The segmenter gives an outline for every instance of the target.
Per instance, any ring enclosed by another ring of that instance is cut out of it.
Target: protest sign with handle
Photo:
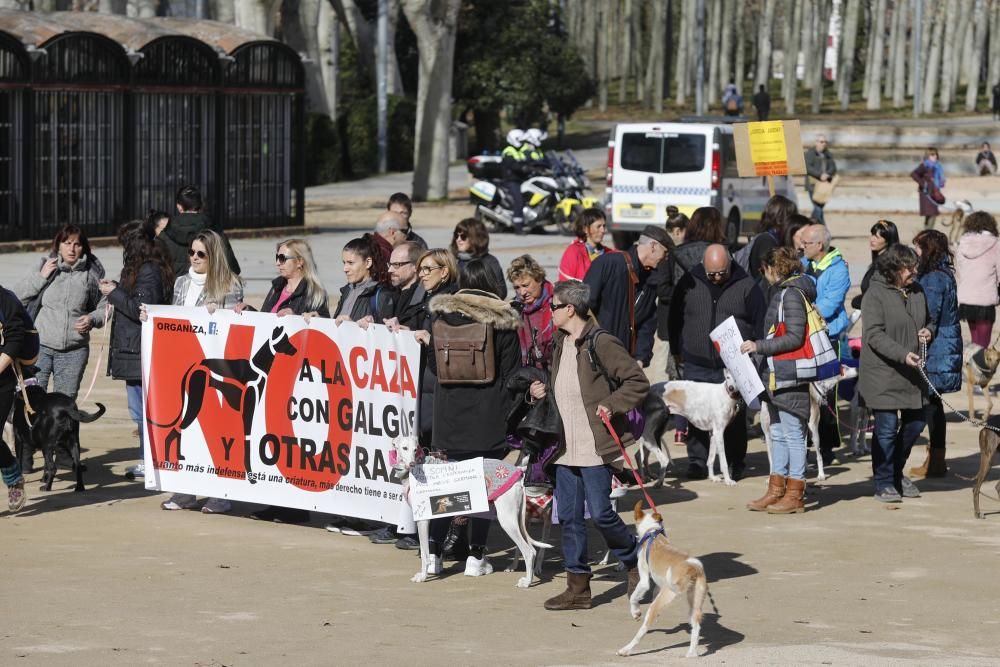
[[[710,337],[726,367],[729,371],[745,403],[750,404],[765,390],[757,371],[748,355],[739,351],[741,345],[744,341],[734,318],[731,316],[710,332]]]

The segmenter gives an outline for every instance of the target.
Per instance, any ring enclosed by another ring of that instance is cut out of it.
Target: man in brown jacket
[[[564,449],[555,461],[556,494],[565,568],[567,572],[567,591],[544,602],[548,610],[586,609],[591,607],[590,580],[584,503],[612,552],[628,570],[628,595],[638,582],[636,538],[612,507],[610,500],[612,469],[621,467],[620,450],[601,418],[606,415],[626,446],[632,439],[625,413],[641,404],[650,387],[646,376],[619,340],[597,326],[588,309],[590,287],[585,283],[567,281],[556,284],[551,305],[553,326],[557,327],[552,359],[550,387],[536,381],[529,390],[534,401],[543,398],[549,390],[553,393],[562,420]]]

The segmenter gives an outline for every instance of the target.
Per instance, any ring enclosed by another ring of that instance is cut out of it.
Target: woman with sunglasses
[[[241,279],[231,271],[227,261],[221,237],[212,230],[204,230],[194,237],[188,252],[190,260],[189,271],[175,279],[172,306],[205,307],[212,313],[218,308],[231,309],[243,300],[243,285]],[[197,508],[197,497],[190,494],[175,493],[168,500],[161,503],[161,509],[170,511]],[[201,508],[204,514],[218,514],[231,512],[231,502],[223,498],[209,498]],[[144,322],[147,318],[144,307],[139,318]]]
[[[342,253],[343,270],[347,279],[347,284],[341,288],[341,295],[334,316],[338,324],[345,321],[360,322],[381,321],[380,313],[388,312],[392,295],[392,288],[389,282],[387,260],[378,250],[374,236],[370,234],[366,234],[361,237],[353,239],[344,246]]]
[[[871,263],[861,281],[861,293],[852,298],[851,305],[856,310],[861,308],[862,298],[867,291],[875,269],[877,258],[888,248],[899,243],[899,236],[897,226],[889,220],[880,220],[871,227],[869,244],[871,252]]]
[[[463,269],[466,264],[473,259],[480,259],[491,272],[499,289],[498,294],[502,300],[507,298],[507,287],[502,268],[498,260],[489,253],[489,235],[484,224],[479,220],[472,218],[467,218],[460,221],[455,228],[450,248],[457,260],[459,270]]]

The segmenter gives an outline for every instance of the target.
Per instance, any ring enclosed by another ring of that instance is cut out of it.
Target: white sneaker
[[[485,555],[482,559],[478,559],[473,556],[469,556],[466,561],[465,576],[470,576],[475,577],[487,575],[493,573],[493,569]]]
[[[145,468],[144,463],[139,463],[135,465],[126,468],[125,475],[126,479],[133,480],[144,477]]]
[[[628,487],[614,475],[611,475],[611,490],[609,496],[612,499],[616,499],[625,496],[628,492]]]

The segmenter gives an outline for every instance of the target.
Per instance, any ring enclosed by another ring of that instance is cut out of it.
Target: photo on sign
[[[472,505],[469,493],[463,492],[433,496],[429,497],[433,516],[458,512],[467,512],[472,510]]]

